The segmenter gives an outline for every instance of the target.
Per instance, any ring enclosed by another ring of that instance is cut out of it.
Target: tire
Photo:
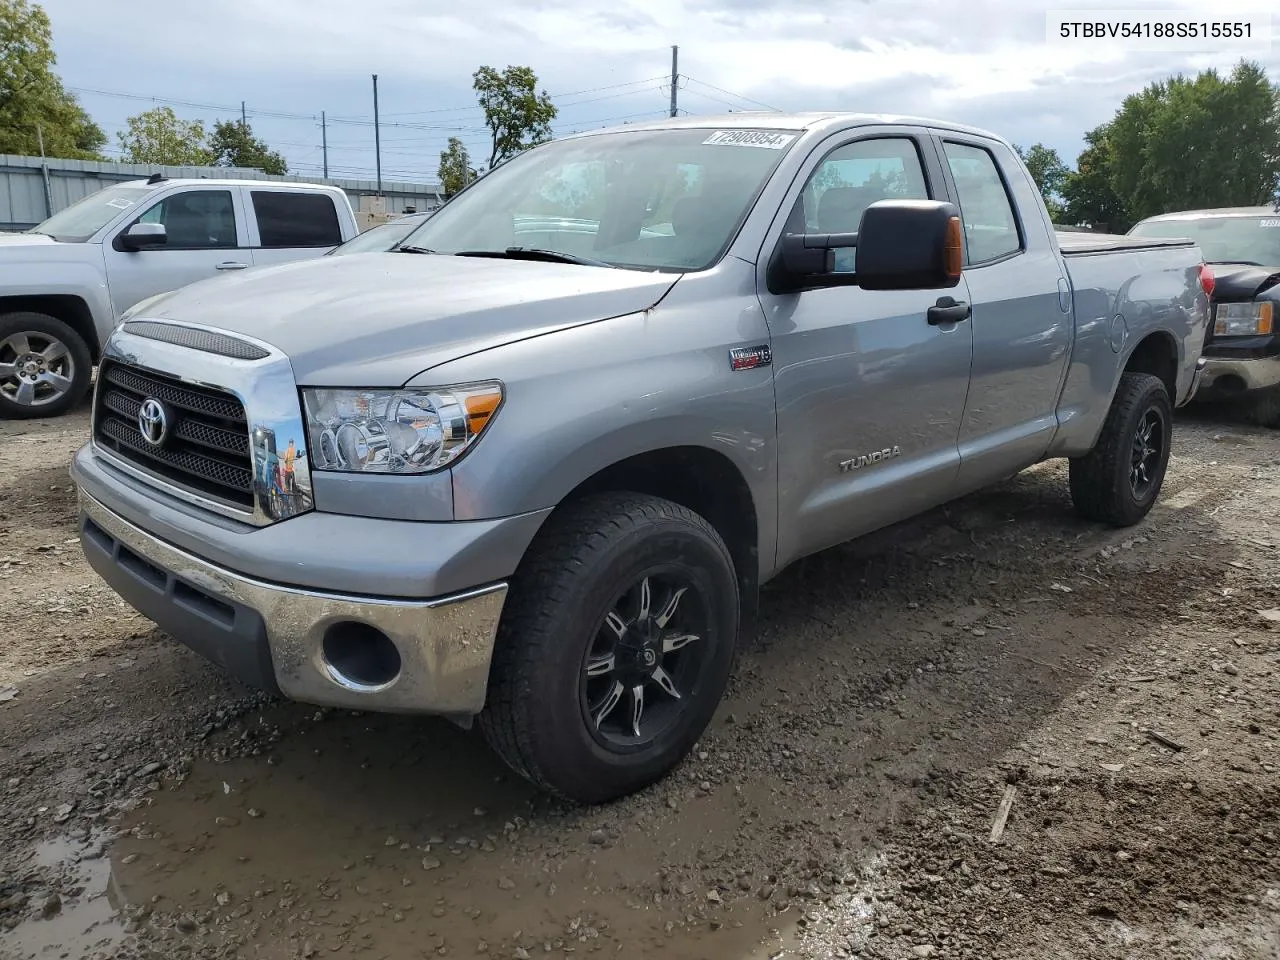
[[[732,558],[722,539],[705,519],[678,504],[645,494],[611,493],[587,498],[554,513],[531,547],[513,580],[498,633],[481,727],[487,742],[514,771],[549,793],[577,803],[598,804],[628,795],[662,778],[683,760],[705,729],[722,698],[734,663],[739,627],[739,589]],[[673,614],[653,633],[639,627],[644,583],[648,583],[648,629],[657,627],[679,588]],[[642,687],[640,720],[635,721],[635,686]]]
[[[1259,426],[1273,428],[1280,428],[1280,387],[1270,387],[1247,399],[1245,409],[1245,418],[1249,423]]]
[[[0,315],[0,419],[23,419],[59,416],[81,401],[90,387],[92,362],[88,347],[82,338],[67,324],[51,316],[36,312],[20,311]]]
[[[1125,373],[1122,377],[1097,443],[1088,455],[1070,460],[1070,491],[1077,514],[1085,519],[1120,527],[1132,526],[1143,519],[1155,503],[1163,483],[1169,459],[1173,425],[1172,408],[1168,392],[1161,380],[1149,374]],[[1142,452],[1144,470],[1135,474],[1135,458]],[[1140,452],[1140,428],[1151,431]]]

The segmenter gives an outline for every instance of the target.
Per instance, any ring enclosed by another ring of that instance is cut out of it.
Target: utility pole
[[[678,66],[678,46],[672,45],[671,83],[670,106],[670,117],[674,118],[678,115],[677,95],[679,79]]]
[[[377,175],[377,194],[382,195],[381,159],[380,150],[380,135],[377,74],[373,74],[373,91],[375,138],[375,152]]]
[[[54,214],[49,169],[45,152],[41,125],[37,123],[37,135],[41,161],[41,168],[44,191],[44,195],[46,210],[46,217],[50,217]]]
[[[242,128],[247,128],[247,113],[245,103],[242,99],[242,105],[241,103],[242,111]]]
[[[329,176],[328,169],[327,144],[327,120],[325,111],[322,110],[322,146],[323,168],[323,175],[326,180]]]

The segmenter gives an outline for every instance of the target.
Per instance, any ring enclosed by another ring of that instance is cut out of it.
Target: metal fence
[[[113,183],[146,178],[157,172],[169,178],[226,178],[268,180],[290,182],[322,182],[342,188],[357,212],[394,214],[435,209],[442,201],[438,183],[383,182],[380,193],[376,181],[314,178],[294,175],[268,175],[258,170],[240,168],[173,166],[42,158],[0,154],[0,231],[25,230],[73,203]]]

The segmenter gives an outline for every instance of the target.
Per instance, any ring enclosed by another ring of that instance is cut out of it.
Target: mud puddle
[[[654,948],[673,958],[766,957],[763,906],[729,907],[726,897],[661,877],[663,863],[702,844],[726,840],[741,827],[733,790],[703,796],[681,815],[671,805],[643,831],[593,826],[602,813],[561,807],[510,776],[474,733],[440,722],[281,707],[251,725],[262,746],[236,745],[234,759],[200,763],[150,797],[125,823],[112,855],[131,864],[119,871],[122,891],[131,902],[154,904],[153,926],[164,939],[201,941],[208,950],[253,942],[255,955],[268,958],[360,953],[391,957],[598,953],[638,955]],[[716,914],[709,918],[694,916],[682,902],[696,892]]]
[[[113,862],[102,852],[108,838],[103,834],[83,838],[60,837],[34,845],[29,858],[30,866],[54,874],[58,879],[55,886],[35,897],[35,914],[5,934],[0,946],[0,956],[8,960],[40,960],[70,957],[85,958],[110,956],[112,951],[124,941],[126,933],[122,913],[125,903],[117,884]]]

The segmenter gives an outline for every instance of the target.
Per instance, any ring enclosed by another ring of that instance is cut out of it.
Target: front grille
[[[94,416],[95,442],[119,457],[171,483],[247,509],[254,508],[252,464],[247,417],[242,403],[229,393],[188,384],[172,377],[109,360],[101,363]],[[157,447],[146,440],[139,425],[139,411],[147,398],[160,401],[168,416],[168,437]]]

